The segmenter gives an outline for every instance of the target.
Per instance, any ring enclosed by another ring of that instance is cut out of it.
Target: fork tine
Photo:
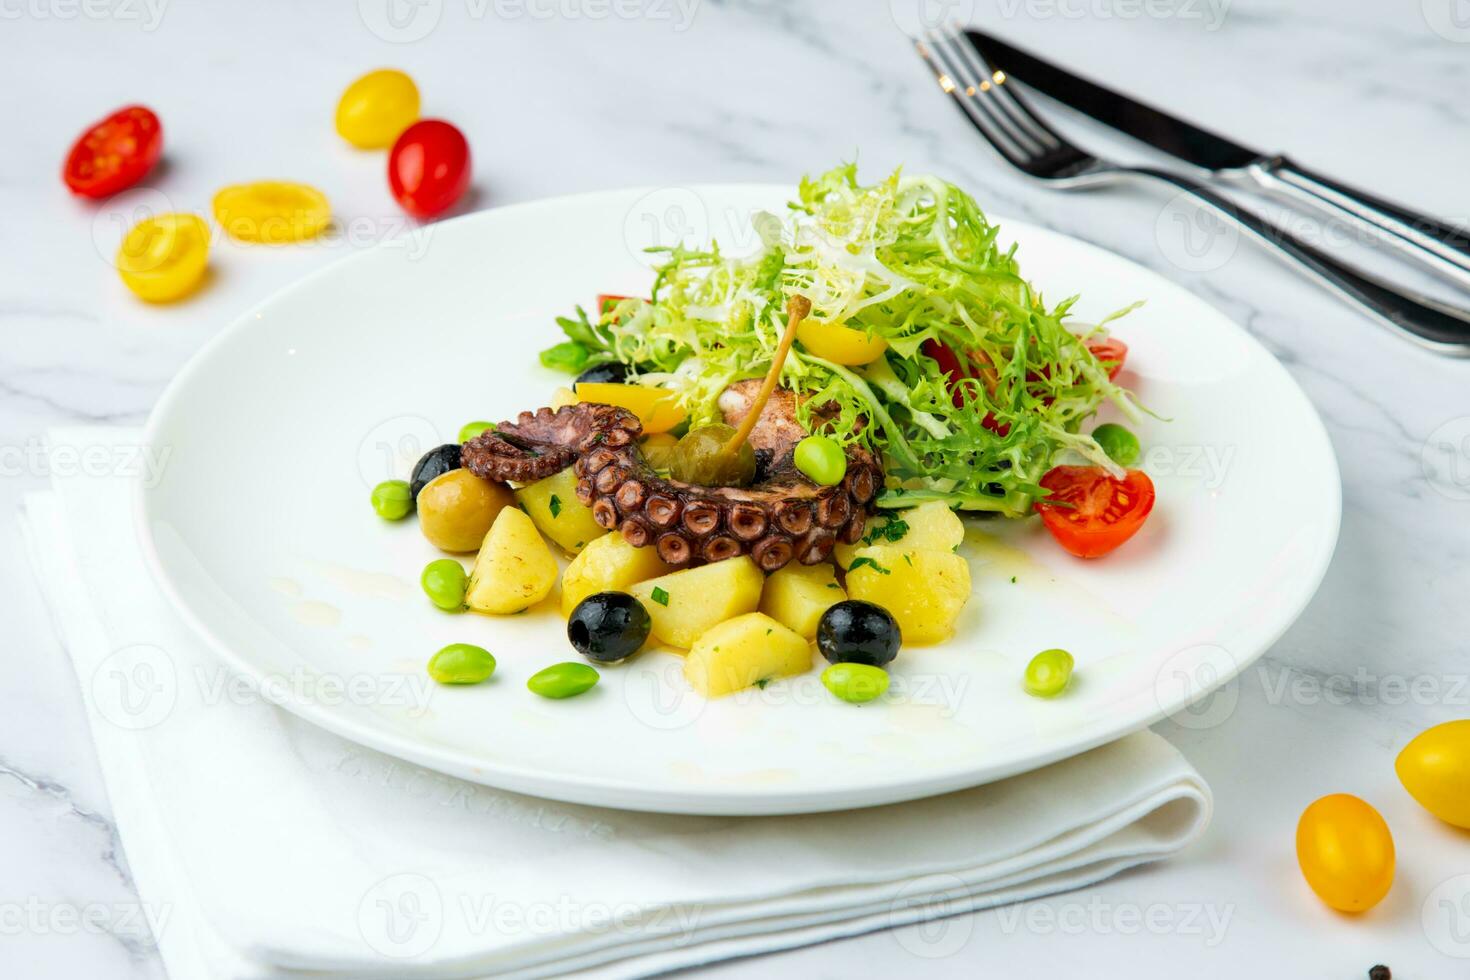
[[[952,27],[947,27],[936,41],[936,47],[947,55],[947,60],[960,73],[973,80],[965,89],[971,98],[983,105],[1034,156],[1043,155],[1057,148],[1061,142],[1032,113],[1015,107],[1003,73],[995,70],[980,58],[971,44]]]
[[[976,70],[975,64],[964,59],[954,38],[934,33],[930,39],[937,56],[948,72],[959,81],[959,92],[963,92],[963,101],[966,106],[985,115],[994,127],[1000,130],[1026,156],[1033,159],[1047,153],[1047,144],[1032,135],[1013,117],[1001,109],[993,97],[995,86],[988,72]]]
[[[1010,119],[1045,150],[1053,150],[1068,144],[1054,130],[1031,109],[1003,72],[994,68],[956,25],[950,24],[944,28],[944,34],[971,70],[992,83],[985,89]]]
[[[919,54],[935,74],[942,90],[955,101],[972,125],[996,151],[1014,167],[1025,170],[1031,156],[1024,144],[1018,143],[991,119],[990,114],[980,109],[973,98],[966,95],[971,86],[969,82],[957,80],[952,67],[940,60],[939,52],[921,39],[915,39],[915,45]]]

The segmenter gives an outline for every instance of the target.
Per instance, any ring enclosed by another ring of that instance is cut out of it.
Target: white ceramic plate
[[[1061,551],[1037,522],[974,521],[966,547],[976,588],[952,643],[901,652],[887,701],[859,708],[834,700],[819,685],[819,671],[711,703],[686,688],[676,653],[654,649],[604,674],[593,693],[565,702],[542,701],[525,690],[525,679],[545,665],[574,658],[553,601],[515,618],[440,614],[418,590],[418,570],[438,555],[410,521],[387,525],[368,507],[369,488],[385,477],[405,478],[417,456],[474,419],[499,420],[542,405],[566,378],[538,365],[537,351],[560,338],[552,319],[601,292],[645,292],[652,278],[641,247],[676,233],[751,249],[751,213],[784,205],[786,188],[747,186],[601,193],[488,211],[423,229],[415,240],[357,255],[305,280],[250,311],[199,354],[163,396],[149,424],[149,443],[171,455],[162,481],[139,492],[140,523],[158,579],[190,623],[238,670],[267,684],[293,712],[357,742],[468,780],[556,799],[644,810],[735,815],[818,811],[894,802],[979,784],[1061,759],[1173,715],[1188,725],[1220,724],[1233,705],[1231,688],[1186,708],[1233,677],[1281,635],[1316,590],[1335,545],[1341,500],[1337,465],[1319,418],[1281,366],[1245,332],[1182,288],[1113,254],[1018,221],[1001,220],[1004,236],[1019,243],[1022,270],[1054,300],[1080,292],[1079,316],[1093,319],[1141,298],[1148,304],[1114,326],[1132,348],[1124,379],[1162,419],[1137,426],[1159,503],[1140,536],[1106,560],[1082,563]],[[499,658],[496,677],[478,688],[436,688],[423,666],[438,647],[460,641],[485,645]],[[1020,692],[1021,668],[1038,649],[1061,646],[1075,653],[1079,671],[1067,696],[1044,702]]]

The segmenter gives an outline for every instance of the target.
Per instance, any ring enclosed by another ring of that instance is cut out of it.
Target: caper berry
[[[733,427],[720,422],[692,429],[682,437],[669,453],[669,470],[672,478],[681,482],[705,486],[723,486],[738,487],[747,486],[753,481],[756,469],[756,459],[753,447],[746,440],[735,453],[726,452],[725,448],[736,432]]]
[[[476,684],[484,681],[492,675],[496,667],[496,659],[484,648],[470,644],[458,643],[446,646],[436,653],[428,663],[428,674],[438,683],[450,685]]]
[[[1074,668],[1074,659],[1070,653],[1061,649],[1050,649],[1038,653],[1026,667],[1023,680],[1025,690],[1033,696],[1045,698],[1055,697],[1063,692],[1069,684]]]
[[[1092,433],[1092,437],[1112,460],[1121,466],[1129,466],[1137,460],[1140,452],[1140,444],[1138,438],[1129,430],[1123,426],[1113,423],[1107,423],[1097,427]]]
[[[376,514],[386,520],[401,520],[414,510],[414,502],[409,483],[402,480],[389,480],[378,484],[371,492],[371,502]]]

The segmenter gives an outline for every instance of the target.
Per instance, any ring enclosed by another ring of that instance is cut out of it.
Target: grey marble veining
[[[1320,593],[1291,631],[1231,688],[1228,715],[1216,725],[1159,725],[1214,785],[1219,812],[1207,839],[1177,862],[1023,908],[954,918],[932,931],[887,932],[712,969],[716,975],[1177,976],[1181,963],[1200,976],[1362,977],[1375,961],[1412,980],[1463,975],[1467,968],[1424,918],[1436,884],[1470,868],[1470,839],[1428,819],[1397,786],[1391,763],[1401,744],[1428,724],[1470,715],[1465,594],[1470,553],[1470,454],[1444,482],[1425,477],[1430,437],[1470,415],[1470,365],[1433,358],[1366,322],[1245,244],[1208,271],[1189,271],[1162,229],[1163,198],[1138,190],[1065,196],[1034,187],[1000,166],[937,91],[900,32],[921,1],[634,0],[614,9],[565,0],[503,4],[439,0],[397,10],[415,31],[425,11],[438,19],[418,41],[382,28],[387,0],[309,5],[171,0],[77,8],[55,0],[0,5],[0,449],[22,450],[55,423],[141,420],[181,364],[240,311],[304,274],[404,227],[383,180],[381,155],[352,153],[331,131],[332,105],[344,84],[366,69],[391,63],[417,77],[427,113],[459,123],[475,148],[476,208],[608,186],[751,180],[784,182],[856,154],[865,171],[933,170],[970,188],[986,207],[1092,241],[1166,275],[1231,315],[1281,359],[1323,415],[1340,458],[1345,492],[1341,546]],[[1462,172],[1470,139],[1470,29],[1451,0],[1387,4],[1320,0],[955,0],[931,3],[1242,140],[1461,223],[1470,222]],[[0,671],[0,972],[9,977],[162,977],[147,936],[120,925],[95,931],[60,929],[45,913],[99,903],[118,911],[135,902],[71,676],[32,581],[12,522],[0,520],[0,577],[7,641]],[[109,267],[117,214],[71,200],[56,177],[64,151],[83,124],[130,100],[158,109],[168,136],[167,166],[149,186],[174,208],[204,210],[218,185],[270,175],[307,180],[327,190],[340,221],[358,221],[364,240],[275,250],[216,243],[215,281],[190,303],[151,309],[131,300]],[[1354,792],[1378,804],[1398,836],[1400,877],[1386,904],[1356,921],[1331,914],[1308,896],[1294,867],[1292,828],[1306,802],[1332,791]],[[45,485],[45,469],[10,451],[0,481],[0,511]],[[1430,697],[1391,697],[1397,681],[1420,681]],[[1158,906],[1162,928],[1130,926],[1133,915]]]

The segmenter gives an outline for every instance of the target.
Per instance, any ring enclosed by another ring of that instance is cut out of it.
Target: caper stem
[[[787,301],[788,324],[775,352],[771,367],[751,407],[733,436],[723,449],[722,453],[733,455],[748,438],[764,409],[777,384],[786,358],[794,341],[797,327],[811,312],[811,303],[805,296],[793,295]]]

